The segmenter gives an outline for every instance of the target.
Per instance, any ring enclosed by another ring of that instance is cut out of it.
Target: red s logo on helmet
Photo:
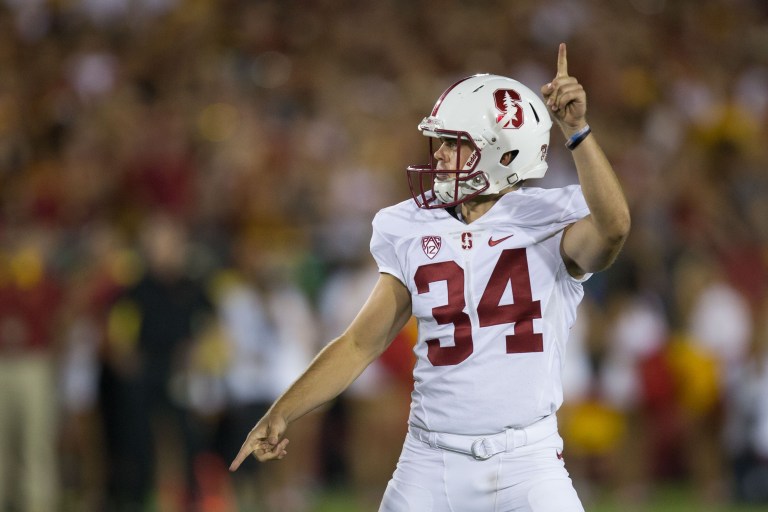
[[[494,93],[494,100],[496,108],[501,113],[496,116],[496,121],[503,129],[516,129],[521,127],[524,123],[523,110],[522,106],[520,105],[521,97],[517,91],[510,89],[497,89]]]

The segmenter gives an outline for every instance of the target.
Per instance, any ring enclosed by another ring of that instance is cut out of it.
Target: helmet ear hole
[[[519,150],[513,150],[507,152],[503,154],[499,162],[502,166],[508,166],[512,163],[519,153]]]

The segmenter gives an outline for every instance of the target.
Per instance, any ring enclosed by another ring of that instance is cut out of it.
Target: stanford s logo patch
[[[461,243],[462,249],[467,250],[471,249],[473,246],[473,236],[471,232],[463,232],[461,235]]]
[[[427,256],[428,258],[433,259],[438,253],[441,247],[441,236],[423,236],[421,242],[423,251]]]
[[[504,129],[518,129],[524,124],[523,109],[520,103],[521,97],[517,91],[509,89],[498,89],[493,93],[495,106],[500,113],[496,116],[496,121]]]

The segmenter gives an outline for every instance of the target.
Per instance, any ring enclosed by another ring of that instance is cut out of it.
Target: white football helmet
[[[454,206],[480,194],[497,194],[523,180],[543,177],[547,169],[546,157],[552,123],[548,110],[539,96],[518,81],[505,77],[487,74],[478,74],[460,80],[442,93],[431,112],[418,126],[419,131],[430,138],[430,164],[409,166],[407,172],[412,195],[418,206],[427,209]],[[438,170],[432,143],[434,138],[453,139],[470,143],[472,153],[462,169]],[[501,163],[506,153],[512,160],[506,165]]]

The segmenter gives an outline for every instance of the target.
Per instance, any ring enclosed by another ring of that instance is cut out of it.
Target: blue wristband
[[[591,127],[587,124],[581,129],[570,137],[564,145],[570,150],[575,149],[591,132]]]

